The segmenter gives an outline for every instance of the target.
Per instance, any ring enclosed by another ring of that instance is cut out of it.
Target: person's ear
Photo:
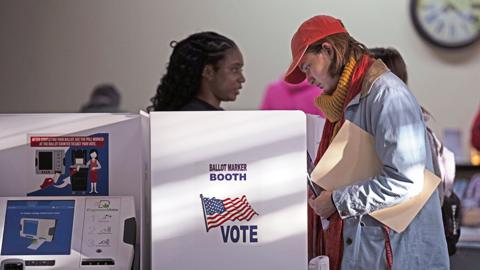
[[[322,51],[324,51],[329,58],[333,58],[334,52],[332,44],[328,42],[324,42],[322,45]]]
[[[209,64],[208,64],[204,66],[202,73],[202,77],[208,80],[212,80],[214,76],[215,71],[213,66]]]

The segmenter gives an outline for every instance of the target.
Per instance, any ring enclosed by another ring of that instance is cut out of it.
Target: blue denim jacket
[[[382,224],[368,215],[373,211],[395,205],[419,193],[423,186],[423,173],[425,168],[432,170],[432,161],[426,135],[422,112],[415,98],[404,83],[386,68],[381,61],[377,59],[368,70],[363,81],[362,92],[349,103],[344,117],[374,136],[376,152],[384,164],[381,174],[367,179],[358,184],[338,189],[333,192],[333,200],[344,223],[343,235],[344,245],[342,269],[386,269],[385,240]],[[439,197],[436,190],[420,212],[403,232],[399,233],[390,230],[390,238],[393,255],[393,269],[449,269],[449,259],[443,227]]]

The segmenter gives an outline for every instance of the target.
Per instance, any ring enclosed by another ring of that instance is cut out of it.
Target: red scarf
[[[314,214],[312,209],[309,207],[308,216],[309,220],[308,224],[309,240],[309,257],[311,258],[321,254],[325,254],[329,257],[330,263],[330,270],[339,270],[341,265],[343,250],[343,222],[337,211],[329,218],[330,224],[326,231],[323,231],[319,216]],[[345,111],[346,107],[352,99],[358,95],[362,89],[362,84],[365,73],[374,61],[369,55],[363,55],[356,67],[353,73],[347,95],[343,104],[343,111]],[[324,127],[320,144],[317,153],[315,164],[317,164],[329,146],[331,141],[335,135],[334,130],[338,131],[345,121],[344,115],[338,122],[334,123],[327,120]],[[339,125],[339,127],[335,129],[335,125]],[[313,244],[310,242],[313,238]]]

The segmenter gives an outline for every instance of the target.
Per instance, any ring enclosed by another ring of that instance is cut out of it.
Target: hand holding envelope
[[[378,158],[375,149],[373,136],[349,121],[345,122],[333,140],[329,147],[316,166],[311,175],[312,181],[326,190],[331,191],[343,187],[354,184],[373,176],[380,174],[382,167],[382,163]],[[394,206],[383,209],[370,213],[370,215],[382,223],[388,226],[397,232],[402,232],[410,223],[422,208],[426,202],[430,197],[440,182],[439,178],[429,171],[425,169],[424,174],[424,186],[422,192],[416,196]]]
[[[328,191],[324,191],[317,197],[313,197],[313,196],[308,199],[308,202],[310,206],[314,211],[316,214],[323,218],[327,218],[331,216],[336,210],[331,197],[332,196],[332,192]]]

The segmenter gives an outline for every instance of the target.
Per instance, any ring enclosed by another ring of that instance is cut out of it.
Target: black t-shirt
[[[208,103],[196,98],[194,98],[186,104],[177,110],[182,111],[207,111],[220,110],[224,110],[221,108],[217,108]]]

